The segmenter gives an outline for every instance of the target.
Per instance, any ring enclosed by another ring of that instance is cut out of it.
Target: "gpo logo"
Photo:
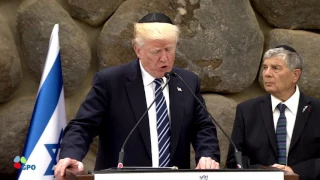
[[[36,168],[36,166],[34,165],[26,164],[27,161],[25,157],[23,156],[19,157],[21,156],[16,156],[14,159],[14,167],[17,169],[21,169],[22,167],[22,170],[35,170]]]

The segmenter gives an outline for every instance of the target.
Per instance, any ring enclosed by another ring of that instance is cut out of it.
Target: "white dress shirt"
[[[149,121],[150,135],[151,145],[152,163],[152,167],[158,167],[159,165],[159,154],[158,141],[157,124],[156,107],[156,103],[154,103],[148,112]],[[148,108],[152,102],[155,98],[155,84],[154,82],[155,78],[150,75],[142,66],[140,61],[139,60],[141,70],[142,78],[144,86],[145,94],[147,105]],[[163,92],[166,102],[168,110],[169,123],[170,121],[171,123],[170,112],[169,91],[168,84],[163,91]],[[167,82],[167,80],[164,76],[162,86]]]
[[[277,123],[280,116],[280,112],[277,106],[281,102],[286,105],[285,114],[287,122],[287,127],[286,146],[286,155],[288,158],[288,154],[292,137],[294,127],[296,119],[296,117],[298,109],[300,94],[300,92],[298,87],[296,84],[296,90],[295,92],[287,101],[283,102],[272,95],[271,94],[271,99],[273,115],[274,125],[275,130],[276,132]]]

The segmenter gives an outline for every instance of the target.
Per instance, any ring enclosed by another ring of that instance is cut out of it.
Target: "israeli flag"
[[[66,125],[65,104],[64,100],[63,81],[60,54],[59,38],[58,33],[59,29],[59,25],[55,24],[51,35],[48,52],[40,84],[28,133],[22,156],[24,156],[27,160],[25,164],[21,164],[22,166],[18,174],[18,180],[40,180],[55,179],[53,167],[56,165],[59,155],[60,144],[64,129]]]

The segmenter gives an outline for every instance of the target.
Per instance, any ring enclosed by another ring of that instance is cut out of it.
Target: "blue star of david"
[[[54,171],[53,169],[54,165],[58,164],[57,163],[57,157],[60,147],[60,143],[63,133],[63,128],[60,133],[59,140],[58,138],[58,143],[56,144],[45,144],[45,146],[47,150],[51,157],[51,161],[44,175],[46,176],[53,175],[54,175]]]

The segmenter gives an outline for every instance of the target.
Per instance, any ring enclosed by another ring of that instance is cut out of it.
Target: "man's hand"
[[[197,169],[218,169],[220,168],[219,163],[214,160],[213,160],[209,157],[201,157],[196,168]]]
[[[275,164],[270,167],[273,167],[286,171],[294,173],[291,167],[279,164]]]
[[[64,180],[65,178],[65,174],[66,168],[69,168],[72,172],[76,173],[78,172],[82,172],[84,171],[84,167],[82,162],[76,161],[78,160],[67,158],[63,158],[65,159],[60,159],[56,166],[54,168],[54,173],[57,180]]]

